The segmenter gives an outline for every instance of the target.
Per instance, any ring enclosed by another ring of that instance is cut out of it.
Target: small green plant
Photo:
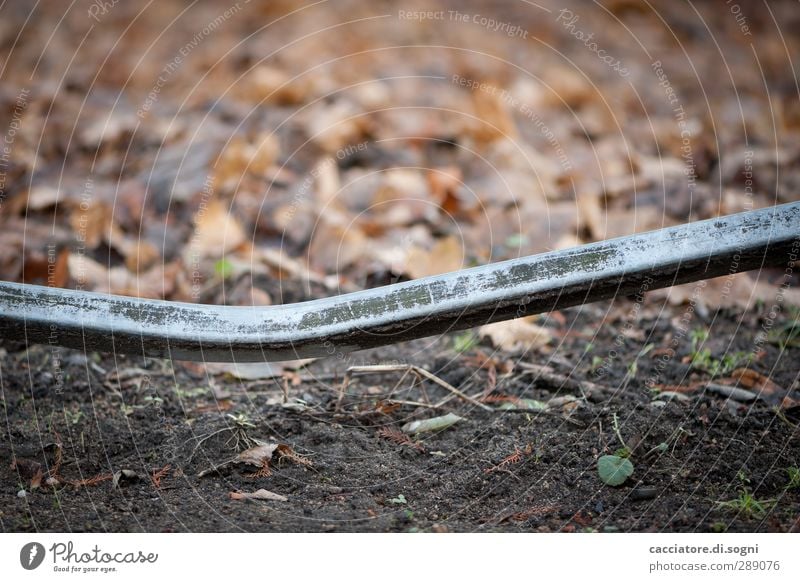
[[[723,522],[714,522],[711,526],[710,530],[714,533],[722,533],[726,531],[727,531],[727,524]]]
[[[718,501],[716,507],[740,514],[747,518],[762,518],[775,505],[775,500],[759,500],[749,491],[745,489],[741,489],[737,498],[727,501]]]
[[[473,332],[468,331],[459,334],[454,338],[454,351],[461,353],[468,351],[477,345],[478,339]]]
[[[737,368],[747,364],[750,356],[744,352],[727,353],[720,358],[714,358],[709,348],[704,348],[691,354],[691,364],[693,368],[707,373],[714,377],[727,375]]]
[[[791,347],[800,347],[800,322],[796,321],[791,321],[783,325],[775,328],[766,335],[769,342],[777,346],[783,351]]]
[[[620,431],[618,421],[618,417],[615,412],[612,418],[612,426],[615,434],[620,443],[622,444],[622,448],[616,451],[615,455],[623,458],[627,458],[631,456],[632,450],[628,447],[623,438]]]
[[[634,467],[630,460],[616,455],[604,455],[599,458],[597,467],[599,476],[602,481],[609,486],[618,486],[623,484],[633,473]]]
[[[709,337],[709,330],[702,328],[696,328],[690,332],[691,345],[690,362],[693,368],[707,373],[714,377],[727,375],[738,367],[745,365],[749,362],[750,355],[744,352],[725,353],[721,358],[715,358],[709,348],[703,347]]]
[[[406,505],[407,501],[403,494],[401,493],[402,494],[398,494],[396,497],[388,499],[389,503],[402,505]]]
[[[741,469],[737,471],[736,478],[744,485],[749,485],[751,481],[747,475],[744,470]]]
[[[232,276],[234,269],[233,264],[226,258],[222,258],[215,263],[214,268],[216,275],[221,279],[225,280]]]
[[[691,346],[691,352],[695,353],[699,351],[699,347],[703,345],[707,341],[710,334],[708,330],[704,328],[695,328],[690,332]]]
[[[80,422],[83,417],[83,411],[79,409],[77,410],[70,410],[65,408],[63,412],[64,412],[65,421],[69,424],[76,425]]]
[[[505,241],[504,245],[508,248],[519,248],[524,245],[528,243],[528,239],[525,235],[521,233],[509,235]]]
[[[638,363],[640,358],[644,356],[656,347],[654,343],[647,344],[642,350],[641,349],[632,362],[628,364],[627,372],[628,378],[633,378],[637,375],[638,369]]]
[[[788,490],[800,488],[800,467],[793,466],[786,469],[789,481],[785,487]]]
[[[147,395],[143,398],[144,406],[149,406],[158,407],[163,404],[163,399],[157,396]]]
[[[618,486],[623,484],[634,472],[634,466],[629,458],[633,451],[627,445],[621,435],[618,423],[618,416],[614,414],[612,424],[615,434],[622,445],[622,447],[616,451],[614,455],[604,455],[599,458],[597,468],[600,479],[609,486]]]

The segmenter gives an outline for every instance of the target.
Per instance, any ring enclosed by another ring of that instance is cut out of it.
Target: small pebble
[[[630,498],[635,501],[653,499],[658,495],[659,490],[655,487],[640,487],[633,490],[630,495]]]
[[[21,498],[25,498],[27,495],[27,493],[24,489],[19,491],[18,490],[17,497]]]

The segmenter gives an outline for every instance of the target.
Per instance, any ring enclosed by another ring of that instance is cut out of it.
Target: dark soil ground
[[[622,299],[565,311],[542,320],[559,338],[551,347],[521,355],[496,352],[489,345],[447,336],[316,361],[297,373],[288,373],[289,404],[283,403],[282,380],[243,381],[227,376],[210,377],[202,365],[93,354],[7,344],[2,351],[2,398],[5,419],[0,486],[0,526],[8,531],[791,531],[800,520],[800,487],[789,471],[800,463],[799,415],[783,396],[796,396],[799,349],[759,340],[757,334],[769,321],[766,307],[745,314],[668,308],[647,300],[637,319],[630,319],[633,300]],[[355,376],[337,413],[336,390],[348,365],[409,363],[426,368],[454,386],[478,397],[491,390],[492,407],[518,396],[551,403],[547,412],[513,410],[488,412],[454,398],[436,411],[408,404],[393,408],[386,399],[436,402],[449,394],[436,383],[417,383],[397,372]],[[688,364],[699,329],[709,331],[705,344],[724,377],[745,353],[755,354],[749,366],[770,378],[782,390],[765,390],[755,403],[738,402],[707,390],[709,361]],[[270,476],[253,477],[256,468],[236,465],[201,477],[197,474],[235,455],[236,422],[249,437],[287,445],[307,462],[273,459]],[[379,436],[380,429],[452,411],[465,419],[442,431],[404,444]],[[621,487],[604,486],[597,474],[597,457],[620,450],[619,436],[632,451],[633,476]],[[233,500],[229,493],[263,488],[286,497],[286,502]],[[778,314],[773,330],[797,320],[793,312]],[[670,398],[647,386],[681,386]],[[529,364],[549,365],[553,373],[541,375]],[[675,358],[664,356],[669,346],[677,346]],[[593,383],[558,382],[560,376]]]
[[[800,54],[800,13],[795,2],[457,1],[415,2],[246,2],[24,2],[0,2],[0,279],[156,299],[237,305],[276,305],[484,264],[800,199],[800,113],[795,55]],[[0,528],[4,531],[436,531],[781,531],[800,530],[800,282],[795,268],[770,272],[758,287],[744,277],[666,296],[661,292],[565,310],[537,320],[552,336],[546,346],[519,352],[495,348],[479,334],[454,334],[314,361],[297,370],[275,366],[275,376],[243,380],[212,366],[23,345],[20,337],[0,337]],[[378,364],[415,365],[435,375],[422,382],[396,371],[355,376],[337,407],[337,395],[349,366]],[[628,456],[634,473],[617,488],[602,482],[597,463],[604,455]],[[450,413],[463,419],[442,431],[409,437],[399,431],[406,423]],[[257,442],[280,444],[266,466],[222,464]],[[286,500],[239,499],[261,489]],[[472,397],[447,399],[446,383]],[[416,10],[441,10],[437,20]]]

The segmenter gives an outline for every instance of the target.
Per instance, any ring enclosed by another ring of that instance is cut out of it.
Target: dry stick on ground
[[[347,369],[340,388],[335,409],[339,410],[346,390],[354,374],[380,373],[403,372],[412,372],[420,379],[425,378],[444,388],[460,398],[484,410],[491,411],[492,409],[474,398],[466,394],[440,378],[434,374],[418,366],[405,364],[401,365],[376,365],[354,366]]]
[[[536,374],[535,380],[552,387],[559,389],[562,388],[579,391],[585,399],[593,396],[612,396],[615,391],[589,381],[575,379],[569,376],[557,373],[554,369],[548,366],[527,363],[518,361],[517,365],[524,370],[523,374]]]

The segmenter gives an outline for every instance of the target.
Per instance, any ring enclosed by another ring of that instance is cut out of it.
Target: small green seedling
[[[800,467],[794,466],[786,469],[789,481],[785,487],[786,490],[796,489],[800,488]]]
[[[691,365],[696,369],[707,373],[714,377],[727,375],[737,368],[746,364],[749,359],[749,354],[742,352],[737,352],[723,355],[721,358],[714,358],[707,347],[692,354]]]
[[[226,258],[222,258],[215,263],[214,268],[216,274],[220,279],[225,280],[232,276],[234,269],[233,264]]]
[[[477,345],[478,340],[473,332],[468,331],[459,334],[454,338],[454,351],[461,353],[468,351]]]
[[[612,423],[614,432],[622,447],[616,451],[614,455],[604,455],[598,459],[598,475],[603,482],[610,486],[618,486],[623,484],[634,472],[634,466],[629,459],[633,451],[625,442],[620,432],[617,415],[614,413]]]
[[[505,241],[504,246],[511,248],[518,248],[524,245],[528,244],[528,240],[526,236],[521,233],[509,235]]]
[[[775,328],[768,333],[767,338],[769,342],[779,347],[783,351],[789,348],[793,348],[800,347],[800,322],[796,321],[791,321],[781,326]]]
[[[630,460],[616,455],[604,455],[598,459],[598,474],[601,480],[606,484],[610,486],[620,486],[634,473],[634,467]]]
[[[727,501],[723,501],[717,502],[717,507],[723,509],[740,514],[747,518],[763,518],[767,513],[775,504],[775,500],[759,500],[749,491],[742,489],[737,498]]]
[[[399,494],[394,498],[390,498],[388,501],[393,504],[402,505],[406,505],[407,501],[403,494]]]

